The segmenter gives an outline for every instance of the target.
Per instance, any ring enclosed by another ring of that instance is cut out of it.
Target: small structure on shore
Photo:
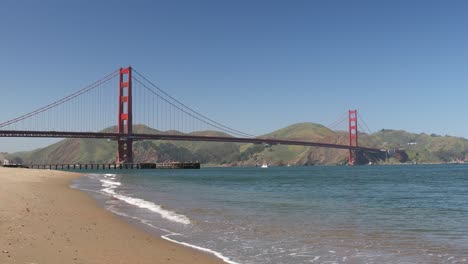
[[[10,162],[10,160],[6,159],[4,159],[1,165],[2,167],[9,168],[28,168],[28,167],[21,164],[15,164]]]

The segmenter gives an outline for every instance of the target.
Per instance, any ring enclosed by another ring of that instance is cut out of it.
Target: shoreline
[[[141,229],[126,222],[111,212],[99,206],[95,200],[84,192],[70,187],[71,181],[82,176],[82,174],[60,171],[4,168],[0,168],[0,245],[0,263],[122,263],[205,263],[209,264],[226,263],[214,255],[182,245],[174,243],[148,233]]]

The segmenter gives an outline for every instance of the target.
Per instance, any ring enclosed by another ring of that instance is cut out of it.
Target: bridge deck
[[[0,137],[27,137],[50,138],[92,138],[118,140],[124,140],[131,139],[135,141],[144,140],[164,140],[187,141],[223,142],[244,143],[279,145],[292,145],[307,146],[331,148],[353,150],[357,150],[374,153],[384,152],[382,150],[373,148],[335,144],[315,142],[296,140],[286,140],[266,138],[252,138],[230,137],[208,136],[179,135],[157,134],[127,134],[111,133],[89,132],[75,132],[53,131],[24,131],[0,130]]]

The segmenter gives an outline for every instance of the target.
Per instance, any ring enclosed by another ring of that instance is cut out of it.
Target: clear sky
[[[131,65],[181,101],[215,120],[250,134],[264,134],[296,122],[332,123],[349,109],[357,109],[371,129],[375,131],[385,128],[468,137],[467,109],[468,89],[468,3],[464,1],[179,1],[7,1],[0,6],[0,122],[7,120],[56,100],[98,79],[117,68]],[[0,139],[0,151],[13,151],[30,149],[44,145],[49,141],[34,139]]]

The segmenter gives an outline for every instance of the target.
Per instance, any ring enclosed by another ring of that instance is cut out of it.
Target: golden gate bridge
[[[232,128],[215,121],[203,115],[177,100],[131,67],[118,69],[95,82],[61,99],[33,111],[4,122],[0,123],[0,137],[60,138],[91,138],[115,140],[118,145],[116,163],[123,164],[133,163],[133,155],[132,146],[135,141],[150,140],[225,142],[246,143],[276,145],[294,145],[329,148],[344,149],[349,150],[348,164],[356,164],[358,156],[364,153],[382,153],[381,149],[358,146],[358,115],[356,110],[349,110],[347,115],[348,125],[348,145],[341,144],[292,139],[285,139],[258,137]],[[205,130],[211,130],[223,132],[216,135],[208,136],[196,132]]]

